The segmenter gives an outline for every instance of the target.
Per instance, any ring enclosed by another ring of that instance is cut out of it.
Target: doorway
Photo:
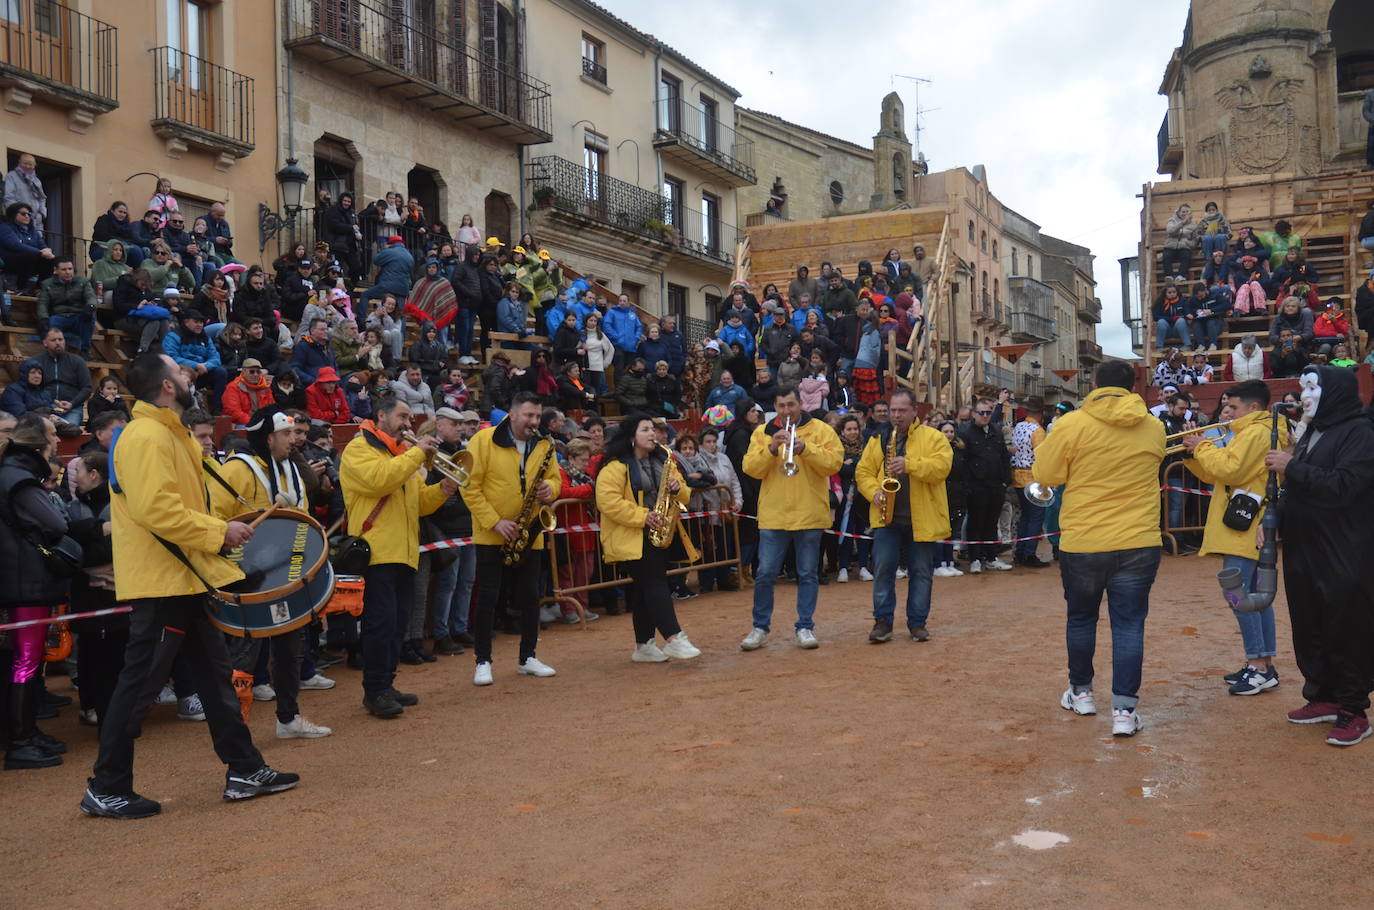
[[[407,173],[407,201],[412,198],[418,201],[423,210],[426,225],[433,225],[443,220],[440,208],[440,182],[435,170],[417,164]]]
[[[73,204],[74,198],[73,187],[77,169],[52,160],[35,155],[37,175],[47,198],[46,204],[47,212],[43,225],[45,243],[58,255],[68,255],[77,260],[79,269],[81,260],[79,254],[85,254],[85,249],[78,250],[74,248],[78,232],[75,228]],[[7,149],[6,173],[16,168],[21,154],[29,154],[22,150]],[[134,208],[144,204],[143,200],[130,203],[131,215]]]
[[[510,245],[514,242],[511,220],[514,207],[511,197],[507,194],[494,191],[486,195],[484,207],[484,226],[481,232],[484,237],[493,236],[505,244]]]

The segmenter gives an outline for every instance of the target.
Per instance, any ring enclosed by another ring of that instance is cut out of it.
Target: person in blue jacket
[[[366,309],[373,299],[381,299],[387,292],[395,295],[399,304],[403,307],[405,300],[411,289],[415,262],[414,257],[406,247],[401,237],[393,235],[378,241],[386,244],[374,255],[374,262],[378,267],[377,283],[362,294],[361,302]]]
[[[725,405],[735,416],[739,402],[748,398],[748,395],[744,388],[736,384],[730,371],[726,370],[721,373],[719,384],[710,390],[705,405],[708,409],[716,405]]]
[[[669,355],[666,359],[669,365],[669,374],[680,378],[686,366],[687,352],[687,346],[685,338],[682,333],[677,330],[676,319],[673,315],[667,314],[660,319],[661,336],[667,346]]]
[[[0,410],[14,417],[19,417],[36,409],[53,407],[53,395],[45,389],[43,367],[37,358],[30,358],[22,363],[18,372],[18,379],[8,384],[0,398]]]
[[[638,314],[630,302],[628,295],[620,294],[616,306],[609,309],[604,318],[603,331],[611,340],[615,348],[613,364],[618,373],[625,368],[626,362],[634,357],[643,336],[643,326]]]
[[[580,332],[584,329],[587,316],[594,313],[601,313],[596,303],[596,296],[594,291],[586,290],[579,295],[568,289],[568,309],[577,315],[577,325]]]
[[[186,309],[181,312],[181,323],[177,330],[169,332],[163,339],[163,352],[178,364],[189,368],[195,372],[195,385],[199,388],[208,388],[212,390],[211,407],[215,413],[219,413],[221,397],[228,380],[227,372],[222,366],[216,345],[204,331],[204,315],[195,310]]]
[[[569,304],[566,292],[559,292],[553,304],[544,313],[546,334],[552,341],[569,310]]]
[[[736,342],[740,343],[746,355],[752,357],[755,352],[755,340],[753,334],[744,326],[740,311],[736,309],[730,309],[726,315],[726,325],[722,326],[717,335],[723,347]]]
[[[522,337],[534,333],[527,325],[528,313],[528,304],[523,298],[524,288],[514,280],[508,284],[506,295],[497,303],[497,331],[504,333],[512,333]],[[528,349],[528,343],[522,341],[513,343],[513,349]]]
[[[791,319],[792,325],[799,334],[805,326],[808,313],[815,312],[818,325],[824,326],[826,322],[822,310],[814,304],[809,294],[802,294],[797,305],[793,311]]]
[[[650,324],[647,329],[646,334],[640,343],[637,354],[644,359],[647,365],[654,365],[661,361],[670,363],[669,370],[671,375],[670,351],[668,344],[662,336],[661,326],[657,324]]]

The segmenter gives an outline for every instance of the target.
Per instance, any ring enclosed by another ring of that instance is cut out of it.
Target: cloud
[[[895,87],[906,101],[909,133],[918,98],[923,110],[920,146],[934,170],[985,164],[993,194],[1051,234],[1091,248],[1106,321],[1098,327],[1098,340],[1109,353],[1130,356],[1128,330],[1119,323],[1121,309],[1118,259],[1137,253],[1141,184],[1156,179],[1156,133],[1167,104],[1156,91],[1169,57],[1182,36],[1189,0],[1165,0],[1129,6],[1095,0],[969,0],[956,4],[892,0],[848,6],[814,0],[697,0],[689,5],[641,3],[636,0],[600,0],[612,12],[665,42],[741,92],[739,103],[868,146],[876,129],[881,98]],[[920,86],[897,75],[931,79]]]

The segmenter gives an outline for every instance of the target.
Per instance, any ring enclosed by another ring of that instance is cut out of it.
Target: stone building
[[[873,150],[783,119],[773,114],[737,107],[737,124],[740,134],[754,142],[759,183],[738,189],[739,206],[747,225],[762,224],[769,218],[803,221],[835,215],[868,211],[874,184]],[[767,211],[770,199],[776,208],[772,214]]]

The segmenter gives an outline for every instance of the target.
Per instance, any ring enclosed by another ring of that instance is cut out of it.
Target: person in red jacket
[[[223,415],[230,418],[237,429],[249,424],[251,414],[261,408],[275,403],[271,382],[258,359],[249,358],[242,362],[240,375],[226,387],[222,396],[221,405]]]
[[[334,368],[326,366],[320,369],[314,382],[306,390],[306,409],[312,420],[319,420],[332,424],[349,423],[354,421],[344,393],[339,387],[340,378]]]
[[[1313,327],[1315,338],[1330,343],[1336,340],[1345,341],[1350,338],[1350,327],[1349,322],[1343,311],[1343,303],[1339,297],[1331,297],[1326,302],[1325,311],[1316,316]]]
[[[556,516],[561,528],[590,525],[593,520],[590,505],[595,493],[595,482],[587,471],[592,449],[585,439],[573,439],[566,446],[567,467],[560,467],[562,478],[560,500],[580,500],[586,503],[569,503],[559,507]],[[598,535],[596,531],[585,530],[556,535],[555,542],[559,579],[563,587],[581,587],[591,582],[596,566]],[[600,617],[588,609],[588,593],[584,591],[574,594],[589,622]],[[565,623],[578,623],[577,611],[570,602],[564,601],[560,605]]]

